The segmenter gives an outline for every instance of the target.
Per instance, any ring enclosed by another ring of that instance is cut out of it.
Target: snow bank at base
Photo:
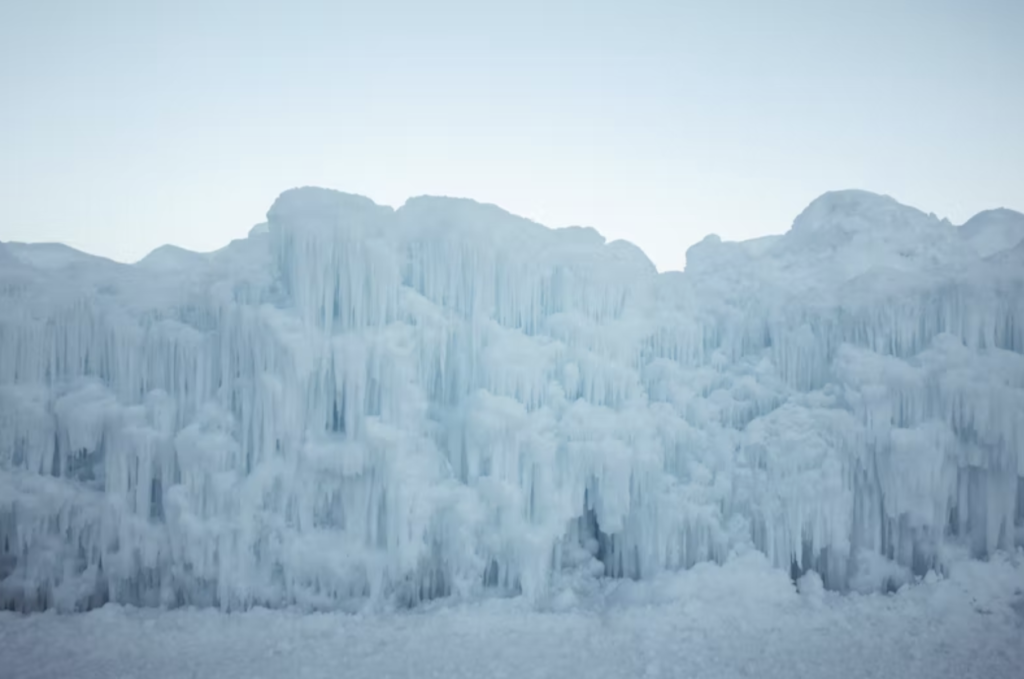
[[[166,611],[109,605],[81,615],[0,613],[0,667],[16,677],[205,677],[393,677],[674,677],[792,679],[827,677],[846,679],[891,676],[906,679],[1017,678],[1024,660],[1024,572],[1020,554],[1014,559],[1000,557],[988,562],[953,561],[949,576],[890,595],[844,596],[814,588],[796,593],[791,582],[756,555],[748,555],[722,567],[704,563],[682,574],[662,574],[652,582],[606,581],[607,590],[561,613],[537,613],[518,599],[490,599],[457,605],[435,600],[423,614],[387,615],[303,614],[297,611],[256,609],[233,614],[188,608]]]
[[[814,571],[831,590],[883,591],[944,567],[952,545],[981,557],[1021,544],[1024,507],[1024,251],[1013,215],[982,219],[967,231],[873,193],[836,191],[812,202],[787,234],[743,244],[709,237],[689,250],[687,271],[659,274],[639,249],[581,228],[552,230],[473,201],[419,197],[396,211],[356,196],[307,187],[284,193],[251,235],[207,256],[164,248],[136,265],[33,252],[34,246],[3,246],[0,252],[0,597],[7,608],[81,610],[112,601],[139,605],[286,606],[327,609],[525,594],[531,603],[568,607],[603,586],[602,576],[656,582],[663,574],[760,550],[780,580]]]

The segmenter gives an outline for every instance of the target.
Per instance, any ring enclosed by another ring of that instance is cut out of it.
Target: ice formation
[[[957,543],[981,557],[1024,540],[1024,215],[1004,210],[983,213],[960,228],[882,196],[856,191],[829,193],[812,202],[785,235],[736,244],[710,236],[687,252],[687,271],[659,274],[640,249],[585,228],[552,230],[474,201],[417,197],[396,211],[356,196],[305,187],[283,193],[251,235],[207,256],[164,247],[136,265],[122,265],[53,245],[0,244],[0,599],[4,608],[80,610],[111,601],[148,605],[355,607],[383,603],[408,605],[434,597],[521,593],[538,601],[554,588],[600,576],[645,578],[755,548],[798,578],[812,569],[832,589],[871,588],[941,567],[945,544]]]

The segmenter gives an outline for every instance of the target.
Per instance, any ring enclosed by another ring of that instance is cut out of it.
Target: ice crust
[[[983,213],[960,228],[880,195],[859,191],[831,192],[812,202],[784,235],[735,244],[710,236],[687,251],[687,271],[660,274],[639,248],[583,228],[551,230],[488,205],[460,199],[417,197],[397,211],[345,193],[304,187],[283,193],[249,236],[207,256],[165,246],[135,265],[123,265],[54,245],[0,244],[0,603],[7,608],[81,610],[112,601],[139,605],[280,606],[349,610],[379,604],[407,606],[442,596],[524,595],[533,602],[604,576],[643,579],[757,549],[775,566],[837,590],[888,589],[943,566],[944,552],[955,543],[980,558],[1024,542],[1024,216],[1006,209]]]

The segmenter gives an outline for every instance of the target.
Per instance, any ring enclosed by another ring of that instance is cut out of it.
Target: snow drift
[[[396,211],[356,196],[306,187],[283,193],[249,237],[206,256],[166,246],[132,267],[51,245],[0,244],[0,601],[7,608],[76,610],[112,601],[142,605],[358,607],[373,602],[406,605],[446,595],[524,594],[533,599],[604,576],[646,579],[755,548],[796,577],[812,569],[833,589],[879,589],[941,567],[946,546],[957,543],[981,558],[1024,541],[1024,216],[1007,210],[981,213],[961,229],[885,197],[858,191],[828,193],[810,204],[785,235],[732,244],[711,236],[689,250],[687,271],[659,274],[640,249],[584,228],[552,230],[474,201],[418,197]]]

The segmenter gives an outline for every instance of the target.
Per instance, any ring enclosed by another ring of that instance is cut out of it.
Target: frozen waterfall
[[[640,249],[585,228],[551,229],[468,200],[417,197],[396,211],[360,197],[307,187],[283,193],[250,236],[207,256],[165,246],[135,265],[123,265],[55,245],[0,244],[0,608],[80,610],[112,601],[142,605],[355,607],[411,604],[442,596],[524,595],[534,601],[601,576],[643,578],[756,549],[794,576],[812,569],[834,590],[883,588],[940,568],[949,549],[967,549],[979,558],[1024,542],[1024,215],[1006,210],[985,212],[960,228],[884,197],[855,190],[826,194],[809,205],[786,235],[733,244],[711,236],[689,250],[687,271],[659,274]]]

